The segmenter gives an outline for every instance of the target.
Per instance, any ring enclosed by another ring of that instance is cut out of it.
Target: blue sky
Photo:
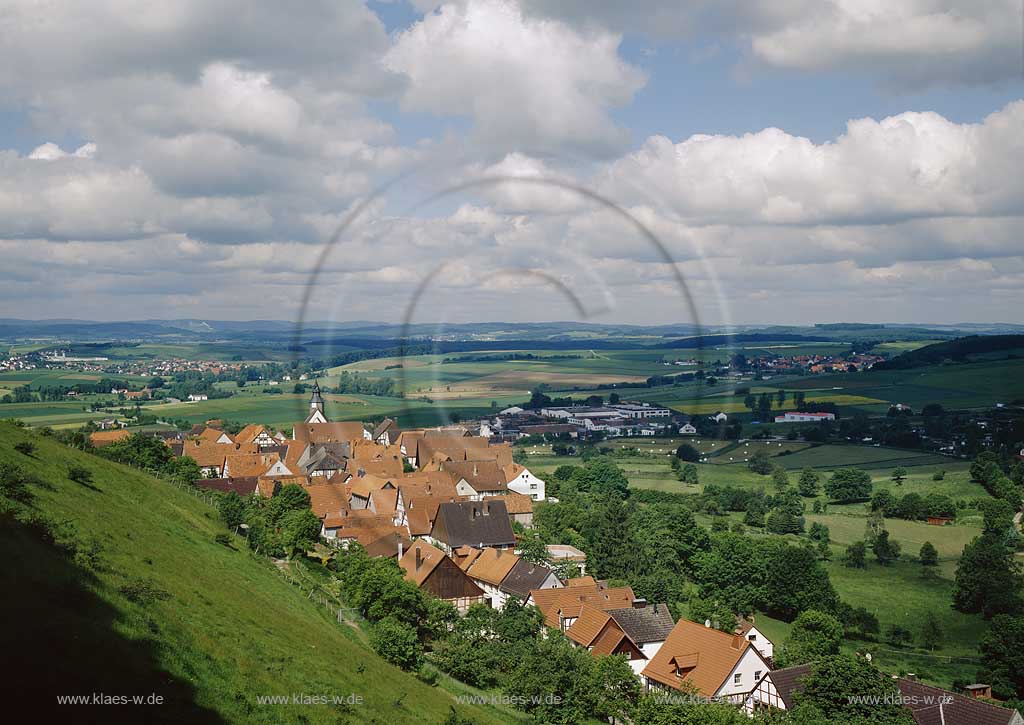
[[[1019,241],[1024,83],[1020,6],[1013,0],[914,0],[888,5],[869,0],[787,0],[708,4],[698,0],[641,0],[628,6],[609,0],[312,1],[296,11],[263,2],[182,0],[143,20],[118,0],[100,7],[76,2],[43,23],[37,4],[16,0],[8,13],[9,39],[0,50],[0,220],[0,317],[201,317],[233,319],[294,316],[323,247],[354,208],[365,209],[328,261],[312,300],[338,319],[396,320],[419,284],[429,289],[427,317],[462,320],[563,318],[568,312],[541,278],[578,290],[609,322],[687,322],[675,273],[637,230],[640,222],[669,252],[707,321],[789,323],[843,320],[931,322],[994,320],[1023,303],[1024,262]],[[425,206],[417,203],[454,183],[466,190]],[[573,187],[610,199],[618,211],[602,209]]]

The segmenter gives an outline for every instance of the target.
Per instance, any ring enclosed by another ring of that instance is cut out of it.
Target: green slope
[[[30,485],[34,500],[23,506],[27,513],[67,524],[29,525],[15,520],[9,500],[0,500],[0,649],[10,665],[0,687],[7,703],[27,703],[40,715],[57,712],[76,721],[280,722],[439,723],[449,715],[455,699],[444,687],[431,687],[377,658],[353,631],[335,622],[328,611],[308,600],[267,562],[235,543],[234,549],[215,542],[214,536],[225,531],[211,508],[187,493],[134,470],[76,451],[8,423],[0,423],[0,465],[15,463],[37,475],[44,485]],[[162,695],[165,703],[137,708],[96,705],[56,706],[56,695],[95,693],[110,695]],[[355,693],[364,699],[362,705],[260,705],[257,696],[302,694],[333,697]],[[456,711],[478,723],[509,721],[511,713],[459,705]],[[70,465],[84,466],[93,473],[93,483],[84,486],[66,478]],[[15,443],[30,440],[38,447],[30,457],[13,449]],[[88,563],[90,541],[99,545],[98,566]],[[66,540],[78,541],[78,555],[59,544]],[[58,532],[56,543],[44,533],[47,527]]]

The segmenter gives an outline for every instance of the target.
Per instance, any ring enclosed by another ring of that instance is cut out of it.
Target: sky
[[[446,322],[569,320],[636,323],[1019,322],[1024,300],[1024,43],[1024,11],[1020,0],[457,0],[312,0],[299,5],[241,0],[67,2],[55,5],[9,0],[0,16],[0,317],[95,319],[278,319]]]

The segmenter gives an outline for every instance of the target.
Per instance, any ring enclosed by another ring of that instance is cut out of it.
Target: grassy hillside
[[[17,664],[17,677],[2,678],[8,702],[26,702],[39,712],[51,712],[63,694],[161,695],[165,703],[134,710],[96,705],[59,708],[63,715],[83,720],[144,716],[147,721],[210,722],[341,722],[386,723],[443,721],[454,702],[450,691],[469,692],[448,681],[434,688],[388,664],[369,651],[355,631],[335,622],[330,612],[312,603],[267,562],[236,543],[230,547],[214,541],[224,531],[210,507],[183,491],[131,469],[81,453],[7,423],[0,423],[0,467],[14,463],[38,476],[43,485],[29,485],[32,497],[20,516],[44,517],[50,523],[16,523],[8,499],[0,509],[0,592],[0,649]],[[260,705],[257,696],[281,695],[347,696],[354,693],[365,700],[362,705]],[[459,706],[458,711],[478,722],[508,722],[513,713]],[[92,484],[73,483],[66,475],[73,464],[92,471]],[[29,440],[37,446],[31,457],[14,449],[14,444]]]

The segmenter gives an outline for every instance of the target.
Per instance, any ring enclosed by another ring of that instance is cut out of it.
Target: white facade
[[[773,658],[774,645],[766,636],[755,627],[751,627],[745,634],[745,638],[766,658]]]
[[[521,494],[529,496],[535,501],[544,501],[546,496],[546,488],[545,481],[535,476],[528,470],[524,468],[519,475],[507,482],[508,489]]]
[[[754,687],[764,674],[770,670],[767,664],[754,647],[748,647],[726,679],[715,693],[715,697],[720,697],[736,704],[742,703],[745,697]]]
[[[835,414],[831,413],[816,413],[794,412],[788,412],[781,416],[775,416],[775,423],[786,422],[815,422],[823,420],[835,420]]]

